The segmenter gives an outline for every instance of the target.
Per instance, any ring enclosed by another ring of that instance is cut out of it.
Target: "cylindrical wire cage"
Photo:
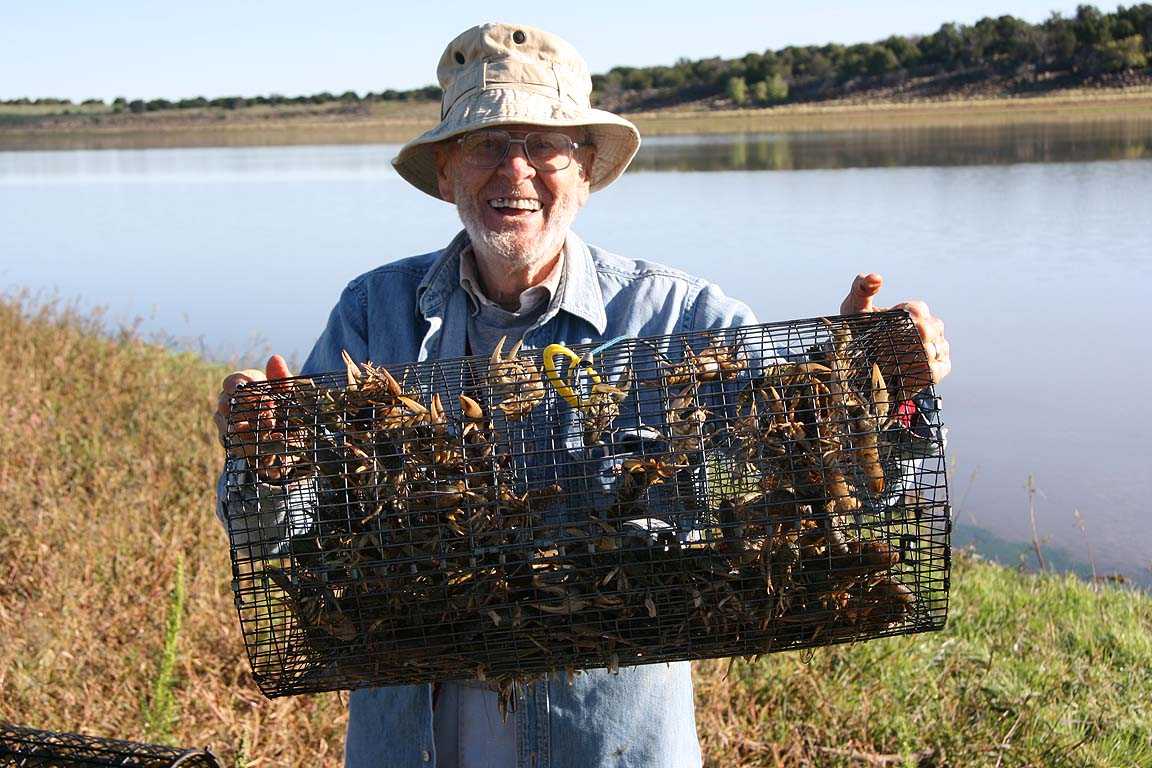
[[[140,768],[220,768],[216,760],[207,750],[181,749],[158,745],[35,729],[0,722],[0,768],[98,768],[109,766]]]
[[[603,348],[498,349],[491,358],[463,358],[385,367],[352,361],[339,373],[245,385],[232,400],[224,506],[230,535],[236,605],[255,678],[266,696],[474,677],[507,684],[554,671],[757,654],[943,628],[947,610],[950,526],[942,428],[921,342],[906,312],[884,312],[618,341]]]

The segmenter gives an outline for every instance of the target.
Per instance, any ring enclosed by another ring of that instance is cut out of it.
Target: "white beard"
[[[487,205],[465,191],[457,179],[454,190],[458,214],[469,236],[473,248],[477,256],[510,271],[520,271],[532,265],[545,262],[560,252],[572,222],[587,198],[587,192],[580,192],[556,198],[541,235],[531,242],[522,242],[516,232],[495,232],[487,228],[483,221],[483,212],[478,206]]]

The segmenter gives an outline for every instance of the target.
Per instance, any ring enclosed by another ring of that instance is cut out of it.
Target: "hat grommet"
[[[454,52],[454,58],[457,64],[465,64],[465,56],[459,51]]]
[[[513,42],[517,44],[523,44],[526,40],[526,34],[521,30],[514,30],[512,37]]]

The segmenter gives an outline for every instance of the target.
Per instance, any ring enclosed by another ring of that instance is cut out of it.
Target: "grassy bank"
[[[145,344],[131,334],[100,334],[99,320],[10,300],[0,302],[0,354],[10,367],[0,386],[5,426],[0,437],[0,598],[0,719],[42,727],[210,746],[231,766],[338,766],[344,723],[343,703],[336,694],[265,702],[249,680],[230,592],[226,539],[213,516],[212,487],[220,457],[209,415],[222,368]],[[705,662],[697,665],[699,729],[709,766],[1040,765],[1137,766],[1152,763],[1152,597],[1131,591],[1087,585],[1069,577],[1027,576],[967,557],[956,563],[951,619],[945,632],[929,636],[891,639],[802,655],[773,655],[752,663]]]
[[[438,102],[385,102],[353,107],[337,103],[304,107],[253,107],[242,110],[202,109],[135,114],[95,114],[45,115],[32,108],[0,107],[0,149],[88,149],[153,147],[392,143],[404,142],[434,124],[440,115]],[[1026,98],[987,98],[901,102],[841,100],[758,109],[718,110],[682,108],[629,114],[645,136],[696,133],[894,130],[918,128],[1141,120],[1152,120],[1152,86],[1109,90],[1073,90]]]
[[[1152,87],[1112,91],[1075,91],[1028,98],[981,98],[908,102],[854,101],[850,100],[792,105],[766,109],[713,111],[669,110],[628,115],[646,134],[717,133],[761,131],[789,132],[896,130],[931,127],[956,127],[1067,123],[1152,119]]]

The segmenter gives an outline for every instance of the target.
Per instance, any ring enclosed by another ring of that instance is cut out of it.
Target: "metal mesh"
[[[541,350],[395,366],[350,365],[347,372],[247,385],[233,399],[225,507],[231,539],[236,603],[254,676],[266,695],[477,677],[506,684],[547,672],[755,654],[942,628],[947,610],[950,529],[942,433],[921,344],[906,313],[887,312],[620,341],[588,358],[589,347],[573,348],[582,361],[555,355],[557,387],[544,369]]]
[[[219,764],[208,751],[181,749],[149,744],[33,729],[0,722],[0,768],[72,768],[114,766],[142,768],[218,768]]]

